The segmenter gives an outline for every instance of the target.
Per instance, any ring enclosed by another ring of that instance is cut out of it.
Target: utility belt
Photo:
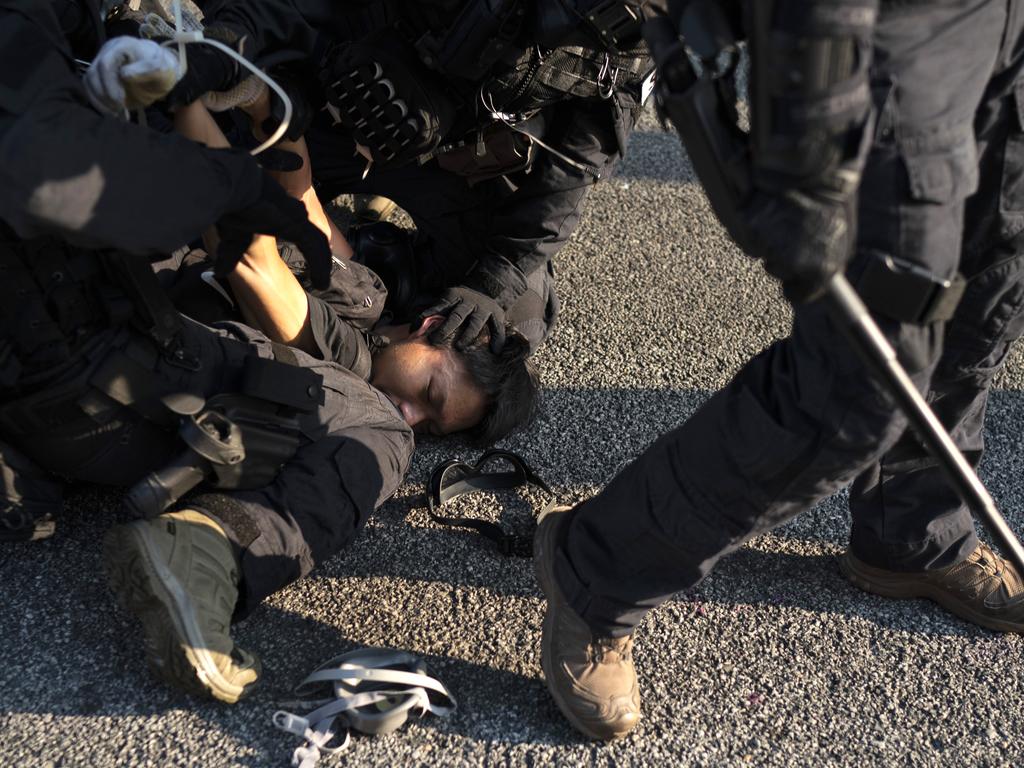
[[[181,361],[170,360],[153,341],[131,328],[96,336],[96,343],[82,354],[82,368],[76,375],[0,405],[0,434],[16,444],[52,435],[55,441],[77,440],[122,430],[126,409],[169,433],[177,432],[183,443],[181,453],[167,465],[157,469],[137,483],[125,497],[125,505],[138,516],[155,516],[205,480],[218,489],[256,488],[269,484],[306,439],[301,420],[325,401],[321,375],[292,364],[295,354],[282,345],[275,361],[248,354],[237,363],[226,363],[217,376],[234,390],[206,398],[188,391],[165,366],[199,370],[203,364],[187,347]],[[77,467],[48,464],[47,470],[72,475]]]
[[[237,392],[218,394],[206,400],[194,396],[180,395],[164,398],[163,405],[180,420],[179,435],[185,446],[183,451],[167,465],[149,474],[131,488],[124,500],[125,506],[137,516],[155,517],[205,480],[220,491],[263,487],[272,482],[286,462],[291,459],[306,440],[301,420],[325,401],[321,374],[282,362],[247,356],[241,368]]]

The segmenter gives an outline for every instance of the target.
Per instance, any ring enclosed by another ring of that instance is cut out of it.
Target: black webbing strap
[[[532,557],[533,531],[528,534],[509,534],[499,525],[493,522],[477,518],[440,515],[438,510],[443,504],[466,493],[510,490],[525,485],[534,485],[552,496],[541,512],[541,516],[556,504],[554,494],[544,481],[536,474],[522,458],[513,452],[496,449],[487,450],[473,465],[454,459],[443,462],[433,469],[428,483],[427,498],[429,514],[434,521],[444,525],[474,530],[494,542],[499,552],[505,556]],[[496,459],[505,461],[512,467],[512,471],[486,472],[486,465]]]
[[[865,304],[875,313],[903,322],[922,324],[951,320],[966,287],[966,281],[960,273],[947,280],[939,279],[923,268],[883,254],[873,254],[863,272],[856,281],[856,288]]]

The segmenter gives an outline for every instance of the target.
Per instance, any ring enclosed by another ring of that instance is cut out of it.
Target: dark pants
[[[948,565],[964,558],[977,544],[970,516],[906,427],[905,419],[869,376],[823,305],[797,307],[791,336],[759,354],[680,428],[662,437],[598,495],[574,510],[557,556],[556,575],[571,604],[600,635],[628,633],[649,609],[699,582],[725,554],[852,482],[852,550],[870,563],[894,569],[917,570]],[[972,281],[953,321],[922,326],[875,317],[920,390],[927,393],[961,448],[978,461],[987,388],[1021,327],[1024,284],[1017,240],[1024,225],[1024,149],[1016,87],[1020,66],[1021,8],[1008,0],[962,0],[883,8],[877,32],[873,87],[880,120],[861,188],[858,252],[849,269],[855,279],[872,253],[891,254],[945,279],[961,269]]]
[[[417,229],[415,248],[420,293],[437,295],[447,287],[462,285],[487,245],[494,211],[508,191],[502,189],[503,182],[495,180],[471,187],[465,178],[441,169],[435,161],[421,165],[414,163],[394,168],[376,167],[363,179],[366,160],[356,152],[352,138],[331,127],[325,113],[321,113],[306,134],[317,191],[323,200],[329,200],[341,194],[370,194],[383,196],[393,200],[410,215]],[[548,336],[556,321],[559,307],[554,285],[553,266],[549,263],[526,276],[528,289],[508,311],[508,319],[528,340],[534,350]]]
[[[242,582],[236,616],[244,616],[267,596],[299,578],[351,541],[375,507],[394,492],[404,476],[413,450],[412,434],[390,402],[363,380],[340,367],[290,349],[287,360],[322,374],[325,404],[300,418],[303,443],[270,484],[253,490],[218,491],[207,488],[184,498],[179,505],[207,513],[222,523],[240,558]],[[165,393],[187,392],[205,397],[238,391],[240,371],[246,357],[274,358],[275,348],[261,333],[232,322],[213,329],[185,319],[182,334],[183,347],[200,362],[199,366],[179,366],[161,357],[146,336],[128,328],[96,334],[94,349],[73,373],[59,381],[48,381],[3,405],[4,418],[0,436],[47,471],[67,478],[127,487],[181,453],[184,447],[173,426],[163,426],[111,398],[107,387],[97,387],[97,373],[111,355],[119,355],[117,371],[139,370],[138,379],[126,376],[119,388],[127,400],[134,381],[143,381],[149,392],[134,391],[154,409],[153,399]],[[35,419],[52,424],[44,429],[23,430],[5,421],[12,411],[22,426]]]

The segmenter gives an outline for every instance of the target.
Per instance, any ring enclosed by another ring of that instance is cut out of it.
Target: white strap
[[[292,765],[298,768],[313,768],[324,754],[335,754],[349,746],[350,732],[346,725],[343,744],[335,747],[325,746],[336,736],[335,721],[346,712],[371,708],[385,701],[397,703],[376,713],[361,713],[365,716],[386,718],[388,711],[403,719],[409,711],[416,711],[420,716],[429,713],[444,717],[456,709],[455,699],[441,681],[426,674],[389,668],[392,664],[419,664],[416,658],[403,652],[377,649],[364,649],[333,658],[323,664],[296,687],[296,694],[303,696],[328,683],[332,686],[334,698],[290,702],[286,705],[298,708],[315,708],[303,717],[280,709],[274,713],[273,722],[277,728],[302,737],[306,741],[293,752]],[[358,691],[357,686],[363,681],[395,685],[383,690]],[[433,703],[429,691],[442,694],[447,703]]]
[[[428,688],[451,698],[450,694],[445,686],[439,681],[432,677],[419,673],[390,669],[377,669],[343,663],[342,668],[317,671],[308,676],[301,685],[320,682],[332,682],[336,681],[352,685],[348,681],[363,680],[403,684],[411,686]]]
[[[232,308],[235,308],[235,303],[231,296],[224,287],[217,279],[213,270],[206,270],[201,273],[201,279],[212,288],[226,300]]]

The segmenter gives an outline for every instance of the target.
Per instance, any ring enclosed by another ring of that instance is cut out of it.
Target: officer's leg
[[[975,122],[981,171],[980,190],[968,201],[961,270],[970,282],[946,333],[944,350],[927,399],[968,460],[976,467],[983,451],[984,418],[991,381],[1001,367],[1012,343],[1024,330],[1024,180],[1024,138],[1014,85],[1023,64],[1019,52],[1009,49],[1000,56],[1005,69],[993,79]],[[1024,601],[1012,566],[978,541],[971,514],[914,434],[908,431],[891,451],[853,483],[850,506],[853,517],[850,551],[841,561],[844,571],[856,585],[892,597],[933,597],[959,615],[993,629],[1024,630]],[[1017,38],[1011,32],[1006,38],[1011,45]]]
[[[906,420],[872,381],[838,327],[819,304],[797,309],[791,337],[758,356],[678,430],[661,438],[597,496],[569,512],[548,516],[538,530],[535,558],[539,579],[549,600],[541,651],[548,685],[562,709],[584,731],[604,738],[621,734],[634,724],[639,712],[629,635],[647,610],[696,583],[722,558],[751,536],[782,522],[848,483],[887,450],[902,433]],[[855,278],[879,252],[904,259],[945,280],[957,270],[964,200],[973,189],[976,164],[972,120],[992,71],[1005,20],[1005,2],[986,0],[970,7],[883,10],[877,34],[875,93],[884,110],[862,185],[858,255],[849,271]],[[941,349],[942,325],[898,322],[877,314],[876,319],[918,387],[925,390]],[[940,64],[953,54],[958,63],[955,73]]]

